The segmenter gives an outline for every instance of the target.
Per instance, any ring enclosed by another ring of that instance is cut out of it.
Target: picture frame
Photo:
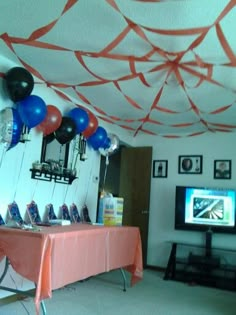
[[[231,166],[231,160],[214,160],[214,179],[231,179],[231,171],[232,173]]]
[[[178,159],[178,173],[181,174],[202,174],[203,160],[203,156],[201,155],[180,155]]]
[[[167,178],[168,174],[168,161],[166,160],[154,160],[153,163],[153,178]]]

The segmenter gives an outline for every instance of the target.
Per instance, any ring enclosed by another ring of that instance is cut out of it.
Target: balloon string
[[[1,170],[2,163],[5,156],[7,150],[6,149],[5,147],[2,151],[0,162],[0,168]]]
[[[19,171],[17,179],[15,191],[13,197],[13,201],[15,200],[17,189],[21,173],[22,169],[23,162],[25,154],[26,148],[26,144],[25,142],[25,147],[23,151],[21,162]]]
[[[108,155],[106,155],[105,166],[104,176],[103,183],[103,187],[102,191],[104,191],[105,187],[105,183],[106,179],[108,166],[109,164],[109,159]]]
[[[72,156],[71,169],[74,170],[72,169],[76,168],[76,160],[75,156],[76,148],[76,144],[77,136],[76,136],[73,141],[72,144],[73,142],[72,152]]]
[[[86,192],[84,201],[84,205],[86,205],[87,201],[88,194],[89,188],[90,184],[89,186],[92,176],[92,174],[94,162],[95,152],[94,152],[92,161],[91,162],[90,175],[89,173],[88,179]]]
[[[35,192],[36,194],[36,189],[38,184],[38,180],[36,180],[36,182],[34,190],[32,194],[31,200],[34,200]]]
[[[69,186],[70,185],[65,185],[67,186],[66,189],[65,196],[64,197],[63,204],[65,204],[65,201],[66,199]]]
[[[55,190],[56,182],[54,182],[54,183],[51,196],[51,201],[53,198]]]

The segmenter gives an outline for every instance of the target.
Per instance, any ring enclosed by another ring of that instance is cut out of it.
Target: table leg
[[[120,268],[121,274],[122,272],[123,281],[123,285],[124,285],[123,289],[124,293],[126,290],[126,276],[123,268]]]
[[[23,295],[25,296],[34,297],[34,294],[31,292],[24,291],[7,287],[5,286],[1,286],[0,284],[0,288],[2,290],[3,290],[14,293]],[[6,257],[4,269],[2,274],[0,278],[0,283],[1,284],[7,273],[10,263],[8,258]],[[41,301],[40,304],[42,309],[43,315],[47,315],[46,309],[44,301]]]

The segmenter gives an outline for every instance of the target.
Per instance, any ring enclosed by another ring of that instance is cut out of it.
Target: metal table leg
[[[121,274],[122,272],[123,282],[123,291],[126,292],[126,276],[123,268],[120,268]]]
[[[0,288],[0,289],[14,293],[23,295],[25,296],[34,297],[34,293],[20,290],[11,288],[5,286],[1,286],[0,284]],[[5,265],[5,266],[2,274],[0,278],[0,283],[1,284],[7,273],[10,263],[8,258],[6,256]],[[43,315],[47,315],[46,309],[44,301],[41,301],[40,304],[42,309]],[[35,286],[36,288],[36,283]]]

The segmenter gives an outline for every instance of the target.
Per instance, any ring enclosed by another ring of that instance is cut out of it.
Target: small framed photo
[[[231,179],[231,160],[214,160],[214,179]]]
[[[160,177],[165,178],[167,177],[168,173],[168,161],[166,160],[154,160],[153,163],[153,177],[156,178]]]
[[[183,156],[179,156],[178,165],[178,173],[181,174],[202,174],[202,169],[203,159],[202,155],[185,155]]]

